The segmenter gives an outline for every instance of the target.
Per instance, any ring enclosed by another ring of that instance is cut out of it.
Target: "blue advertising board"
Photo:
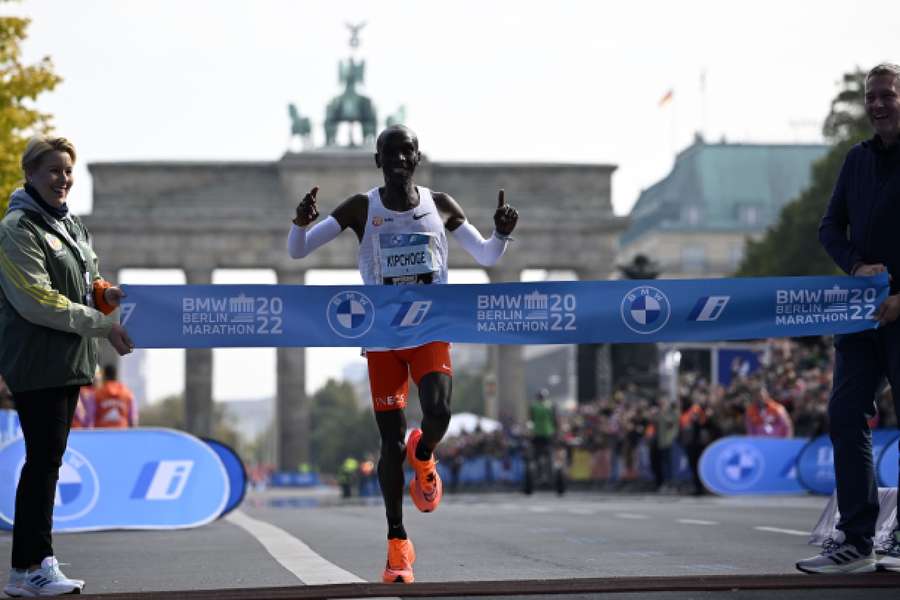
[[[226,507],[230,492],[229,480],[221,460],[209,445],[186,433],[165,429],[143,428],[124,430],[72,430],[60,470],[53,524],[54,531],[83,531],[113,529],[174,529],[200,526],[218,518]],[[13,523],[16,488],[24,461],[24,441],[18,438],[0,447],[0,524],[9,529]]]
[[[0,446],[20,436],[21,432],[19,425],[18,413],[15,410],[3,409],[0,412]]]
[[[880,487],[889,488],[897,488],[900,475],[900,446],[900,434],[895,433],[895,437],[886,444],[875,464],[876,466],[877,480]]]
[[[713,350],[718,353],[718,384],[727,388],[731,383],[733,378],[737,375],[746,377],[756,372],[761,368],[763,351],[758,349],[727,347],[720,347]]]
[[[722,495],[787,494],[803,493],[806,489],[798,482],[795,465],[797,455],[806,443],[807,439],[753,437],[749,436],[730,436],[718,440],[706,448],[700,459],[699,470],[702,483],[712,492]]]
[[[273,487],[314,487],[320,485],[320,480],[318,474],[314,472],[308,472],[304,473],[298,472],[274,472],[270,478],[270,485]]]
[[[809,442],[801,451],[797,458],[798,479],[805,488],[816,494],[831,495],[835,489],[835,481],[832,444],[828,435],[821,435]],[[874,464],[879,465],[882,455],[888,447],[895,446],[898,435],[895,429],[877,429],[872,431],[872,448]],[[897,482],[896,472],[897,464],[894,460],[894,477],[890,479],[883,479],[878,472],[878,485],[884,487],[894,487]]]
[[[222,462],[228,476],[230,493],[225,507],[219,517],[224,516],[239,506],[245,496],[248,479],[246,469],[239,455],[229,446],[217,440],[209,438],[200,438],[214,450]]]

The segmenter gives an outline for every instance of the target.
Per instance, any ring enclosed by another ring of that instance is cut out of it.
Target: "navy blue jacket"
[[[886,149],[877,136],[852,147],[846,157],[827,208],[819,227],[819,239],[824,248],[838,266],[849,274],[857,263],[883,263],[892,277],[891,294],[900,292],[900,143]]]

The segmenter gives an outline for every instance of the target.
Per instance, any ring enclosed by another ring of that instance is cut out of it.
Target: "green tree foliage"
[[[378,430],[370,407],[361,408],[357,406],[356,396],[350,383],[328,380],[325,385],[316,392],[311,400],[311,415],[310,420],[312,464],[320,471],[327,473],[337,473],[341,463],[349,456],[359,459],[370,453],[377,456],[380,444]]]
[[[185,419],[185,408],[184,397],[180,394],[169,396],[158,402],[142,408],[140,414],[140,425],[147,427],[162,427],[182,430],[186,430]],[[240,452],[242,441],[239,434],[230,423],[225,412],[224,405],[213,404],[213,429],[211,437],[234,448]]]
[[[52,90],[61,80],[53,71],[53,67],[49,56],[32,65],[22,64],[20,46],[25,37],[30,20],[18,17],[0,16],[0,216],[5,213],[9,195],[21,183],[22,177],[19,161],[28,138],[32,135],[49,131],[50,116],[29,106],[41,93]]]
[[[865,72],[858,70],[844,75],[839,92],[832,101],[830,112],[823,126],[823,133],[832,146],[828,153],[813,165],[810,186],[794,200],[784,206],[777,221],[759,241],[748,240],[744,259],[737,272],[736,276],[787,276],[835,274],[839,270],[818,242],[818,225],[827,205],[841,166],[849,149],[855,144],[872,135],[864,110],[864,94]]]

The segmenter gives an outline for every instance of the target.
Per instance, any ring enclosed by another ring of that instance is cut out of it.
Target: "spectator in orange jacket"
[[[770,396],[765,386],[761,385],[753,391],[753,394],[746,408],[745,417],[747,435],[755,436],[776,437],[786,438],[793,437],[793,423],[785,407]]]
[[[79,391],[79,397],[73,417],[71,428],[76,429],[93,428],[95,419],[96,392],[100,384],[100,372],[98,368],[93,381],[90,385],[82,386]]]
[[[138,426],[138,408],[132,393],[126,386],[117,380],[117,368],[113,365],[106,365],[103,370],[103,383],[97,390],[95,394],[95,409],[94,428],[125,428]]]

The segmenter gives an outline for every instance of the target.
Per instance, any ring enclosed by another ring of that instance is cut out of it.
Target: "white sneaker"
[[[876,548],[876,554],[878,558],[878,568],[881,570],[900,572],[900,528],[894,530],[891,534],[880,546]]]
[[[10,597],[31,597],[30,595],[26,595],[21,588],[21,584],[25,581],[26,571],[23,569],[11,569],[10,571],[8,583],[3,589],[3,593]]]
[[[852,544],[846,542],[845,534],[838,530],[834,537],[830,537],[825,540],[820,554],[800,561],[796,563],[796,569],[808,573],[823,574],[846,573],[861,573],[874,572],[876,568],[876,558],[873,550],[869,550],[868,554],[863,554]]]
[[[43,560],[39,569],[26,573],[23,581],[20,585],[21,596],[28,597],[51,596],[67,594],[80,594],[84,586],[84,581],[67,578],[60,570],[58,560],[51,555]]]

